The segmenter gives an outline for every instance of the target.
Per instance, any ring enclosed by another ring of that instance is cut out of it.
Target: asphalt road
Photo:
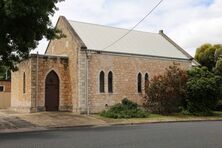
[[[124,126],[103,127],[89,128],[69,129],[54,131],[35,132],[29,133],[0,134],[0,148],[222,148],[222,121],[216,121],[214,122],[205,122],[173,123],[151,124],[146,125]]]

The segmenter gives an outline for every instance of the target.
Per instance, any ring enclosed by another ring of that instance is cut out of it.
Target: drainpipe
[[[37,54],[36,59],[37,57],[36,61],[37,59],[36,68],[36,91],[35,104],[36,111],[38,111],[37,106],[38,106],[37,102],[38,104],[38,69],[39,71],[38,67],[39,69],[38,64],[39,61],[38,60],[39,55],[37,51]]]

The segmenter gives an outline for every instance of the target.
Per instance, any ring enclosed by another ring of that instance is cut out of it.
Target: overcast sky
[[[164,2],[143,22],[135,29],[150,32],[157,32],[162,29],[167,35],[193,56],[195,52],[195,49],[204,43],[222,43],[222,0],[164,0]],[[64,16],[68,19],[111,26],[125,28],[130,29],[148,13],[160,0],[66,0],[57,5],[59,9],[52,18],[54,26],[60,14]],[[37,49],[40,53],[44,53],[47,43],[46,41],[42,41]]]

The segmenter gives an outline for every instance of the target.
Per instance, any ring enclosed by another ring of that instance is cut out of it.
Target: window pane
[[[104,85],[105,81],[104,79],[105,75],[103,71],[101,72],[100,73],[100,78],[99,76],[100,84],[100,91],[101,93],[105,92],[105,83]]]
[[[0,86],[0,92],[3,92],[4,90],[4,86]]]
[[[113,76],[112,72],[109,72],[108,77],[108,92],[111,93],[113,92]]]
[[[138,75],[138,81],[137,79],[138,83],[138,93],[141,93],[142,91],[142,83],[141,85],[142,81],[142,76],[140,72]]]
[[[145,75],[145,83],[144,88],[145,86],[145,91],[147,92],[149,84],[149,76],[147,72]]]
[[[24,72],[23,74],[23,93],[27,92],[26,91],[25,88],[26,90],[26,77]]]

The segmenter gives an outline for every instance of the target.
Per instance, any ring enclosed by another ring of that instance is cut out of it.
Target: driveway
[[[26,147],[33,148],[46,148],[50,147],[57,148],[222,148],[222,121],[214,121],[212,122],[197,122],[175,123],[165,123],[144,125],[124,126],[99,127],[95,128],[86,128],[72,129],[53,131],[49,131],[26,133],[0,134],[0,147],[7,148],[22,148]]]

